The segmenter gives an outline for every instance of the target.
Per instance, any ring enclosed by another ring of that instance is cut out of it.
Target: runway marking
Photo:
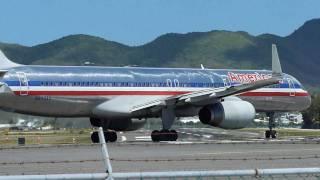
[[[127,140],[128,139],[124,136],[121,136],[121,141],[123,142]]]
[[[257,153],[264,153],[277,152],[281,152],[285,151],[288,152],[305,151],[315,151],[319,150],[320,152],[320,148],[317,148],[313,149],[285,149],[269,150],[264,150],[252,151],[232,152],[222,152],[208,153],[204,153],[188,154],[183,154],[187,156],[202,155],[215,155],[232,154],[240,154]]]
[[[194,142],[186,141],[165,141],[169,144],[178,144],[176,145],[183,144],[194,144]]]
[[[139,139],[151,139],[151,136],[137,136],[134,138]]]
[[[210,138],[214,135],[206,134],[202,135],[200,134],[196,134],[188,132],[180,132],[178,133],[184,134],[191,135],[199,137],[201,136],[205,138]],[[202,131],[200,132],[205,132],[203,131]]]
[[[138,141],[151,141],[151,136],[137,136],[134,138]]]
[[[211,138],[213,136],[211,135],[203,135],[203,137],[207,138]]]

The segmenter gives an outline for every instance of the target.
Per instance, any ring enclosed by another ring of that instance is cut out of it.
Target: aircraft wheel
[[[271,134],[271,138],[275,139],[276,137],[277,139],[277,132],[274,130],[272,130],[270,134]]]
[[[153,142],[166,141],[176,141],[178,137],[178,133],[174,130],[163,130],[159,131],[157,130],[153,130],[151,134],[151,138]]]
[[[114,131],[104,131],[104,134],[106,143],[109,142],[116,142],[117,140],[117,133]]]
[[[110,142],[116,142],[117,140],[117,133],[114,131],[112,131],[108,134],[110,134],[110,140],[109,138]]]
[[[169,130],[161,130],[160,133],[161,134],[160,137],[160,141],[170,141],[171,139],[171,135],[170,137],[171,134]]]
[[[91,135],[92,144],[93,143],[99,143],[99,137],[98,132],[93,132]]]
[[[154,130],[153,132],[152,130],[151,137],[152,141],[155,142],[159,142],[160,140],[160,132],[158,130]]]
[[[174,130],[172,130],[170,131],[171,135],[171,139],[172,141],[176,141],[178,138],[178,133]]]
[[[269,139],[271,134],[270,131],[271,130],[266,130],[265,133],[265,138]]]

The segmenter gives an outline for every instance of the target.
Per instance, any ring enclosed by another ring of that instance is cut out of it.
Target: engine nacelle
[[[93,126],[95,126],[100,127],[98,126],[103,126],[104,129],[108,129],[118,131],[131,131],[139,129],[144,126],[145,122],[146,124],[146,119],[133,119],[129,118],[123,119],[108,119],[94,118],[90,118],[90,121]]]
[[[247,125],[253,121],[256,113],[253,105],[246,101],[239,100],[235,101],[225,101],[206,106],[199,110],[199,118],[202,123],[226,129],[238,129],[246,127]]]

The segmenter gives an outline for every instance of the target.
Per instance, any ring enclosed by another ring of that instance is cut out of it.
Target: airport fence
[[[92,180],[115,179],[173,179],[171,180],[180,179],[186,180],[191,179],[195,179],[199,180],[204,179],[291,179],[320,179],[320,168],[289,168],[287,169],[263,169],[241,170],[231,170],[209,171],[183,171],[161,172],[143,172],[121,173],[103,173],[81,174],[65,174],[43,175],[28,175],[6,176],[0,176],[0,180],[66,180]]]
[[[105,173],[70,174],[32,175],[22,175],[4,176],[0,176],[0,180],[66,180],[87,180],[118,179],[184,179],[182,180],[189,179],[291,179],[316,179],[320,180],[320,167],[306,168],[291,168],[269,169],[259,169],[237,170],[227,170],[205,171],[178,171],[156,172],[113,172],[108,151],[107,146],[102,128],[99,128],[99,136],[101,147],[101,151],[103,155],[103,159],[106,171]]]

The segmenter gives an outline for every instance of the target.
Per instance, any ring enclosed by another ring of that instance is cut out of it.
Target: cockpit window
[[[301,83],[295,78],[291,76],[289,78],[293,84],[295,88],[302,88],[303,90],[303,87]]]

